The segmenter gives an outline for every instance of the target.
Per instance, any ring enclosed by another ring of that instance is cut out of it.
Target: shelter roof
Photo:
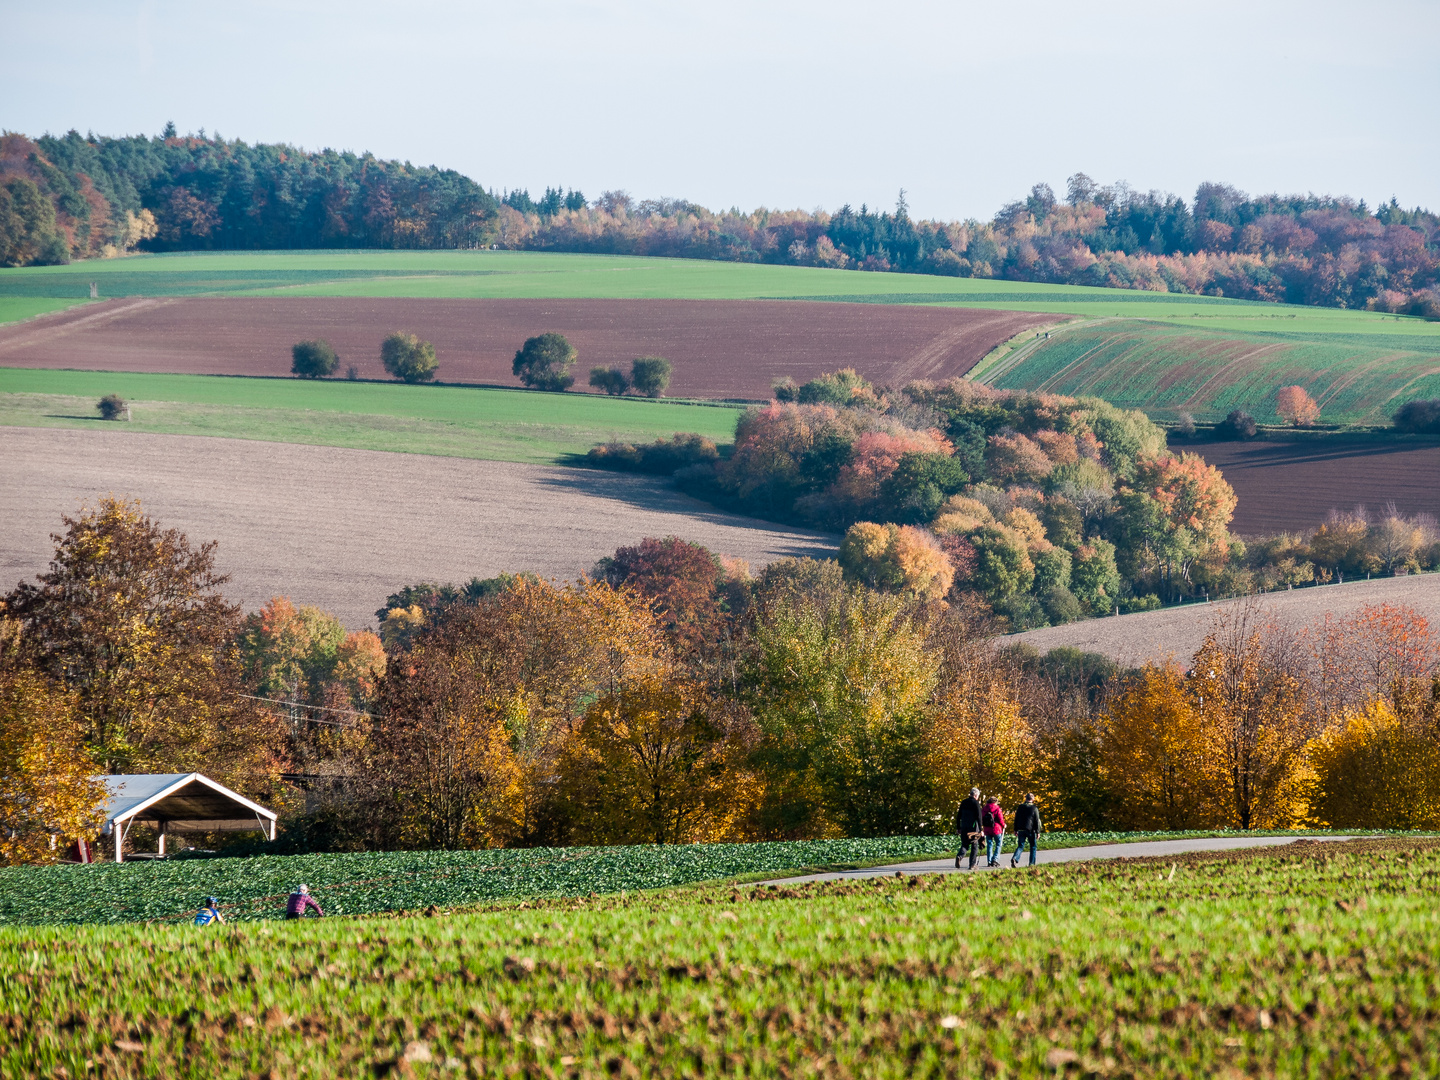
[[[180,774],[129,774],[96,777],[110,793],[106,808],[106,823],[110,826],[138,821],[161,823],[197,831],[255,828],[262,822],[275,822],[277,814],[199,773]]]

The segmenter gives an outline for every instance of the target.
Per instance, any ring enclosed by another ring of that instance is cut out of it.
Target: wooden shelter
[[[115,862],[122,862],[124,837],[134,823],[154,825],[159,834],[157,855],[164,857],[167,835],[174,833],[202,833],[222,831],[261,831],[269,841],[275,838],[277,814],[199,773],[182,774],[142,774],[97,776],[109,793],[104,832],[114,840]]]

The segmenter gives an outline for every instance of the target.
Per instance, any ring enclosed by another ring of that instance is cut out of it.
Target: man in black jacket
[[[1017,837],[1017,846],[1011,861],[1012,868],[1017,867],[1021,853],[1028,839],[1030,850],[1029,865],[1035,866],[1037,857],[1036,853],[1038,836],[1041,826],[1040,817],[1033,793],[1028,793],[1024,803],[1016,811],[1013,819]]]
[[[969,796],[961,802],[956,815],[956,831],[961,839],[961,847],[957,852],[955,864],[957,869],[961,866],[961,856],[968,853],[970,870],[974,869],[982,841],[980,788],[972,788]]]

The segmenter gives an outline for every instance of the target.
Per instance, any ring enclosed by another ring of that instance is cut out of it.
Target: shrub
[[[630,386],[628,378],[621,370],[611,367],[595,367],[590,370],[589,385],[602,391],[606,394],[612,396],[619,396],[625,394]]]
[[[118,395],[110,394],[105,396],[96,404],[103,420],[111,421],[130,420],[130,409],[128,403]]]
[[[438,366],[433,344],[421,340],[415,335],[397,331],[384,340],[381,350],[381,360],[385,370],[392,376],[411,384],[430,381],[434,378]]]
[[[695,433],[677,433],[670,439],[661,437],[651,444],[638,446],[616,441],[595,446],[587,454],[588,463],[598,467],[657,475],[669,475],[680,469],[698,465],[714,465],[720,457],[716,444],[710,439]]]
[[[930,533],[915,527],[859,522],[847,531],[839,552],[839,562],[846,577],[877,589],[907,592],[919,599],[939,600],[949,592],[954,578],[954,568],[936,540]]]
[[[513,374],[526,386],[533,389],[558,392],[568,389],[575,381],[569,370],[578,357],[577,351],[562,334],[548,332],[528,339],[516,354],[512,366]]]
[[[1194,418],[1190,413],[1181,411],[1177,416],[1173,433],[1182,438],[1192,438],[1196,432],[1196,426]]]
[[[1253,438],[1257,432],[1257,426],[1253,416],[1239,408],[1231,411],[1221,423],[1216,426],[1216,434],[1223,439],[1238,440]]]
[[[338,367],[339,359],[334,349],[324,340],[308,340],[299,342],[292,347],[292,374],[305,378],[319,378],[331,376]]]
[[[872,389],[871,384],[850,367],[819,376],[798,387],[788,377],[774,385],[774,393],[778,401],[805,404],[825,404],[844,406],[851,404],[857,393],[863,397],[868,396]]]
[[[653,356],[637,358],[633,361],[630,377],[630,385],[636,393],[652,398],[659,398],[668,387],[672,371],[672,363],[663,357]]]
[[[1392,421],[1397,430],[1413,433],[1440,433],[1440,398],[1409,401],[1402,406],[1393,414]]]
[[[1293,385],[1279,389],[1277,396],[1277,413],[1294,426],[1311,426],[1320,415],[1320,406],[1301,386]]]
[[[1054,586],[1045,593],[1040,602],[1051,625],[1060,625],[1081,619],[1084,615],[1084,611],[1079,601],[1069,589],[1063,586]]]

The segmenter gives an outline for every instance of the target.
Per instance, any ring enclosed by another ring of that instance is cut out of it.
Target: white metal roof
[[[106,786],[109,796],[106,811],[106,821],[109,826],[134,820],[171,820],[189,823],[213,820],[218,826],[232,819],[254,816],[273,822],[277,819],[276,813],[238,794],[199,773],[181,774],[134,774],[101,776],[94,778]]]

